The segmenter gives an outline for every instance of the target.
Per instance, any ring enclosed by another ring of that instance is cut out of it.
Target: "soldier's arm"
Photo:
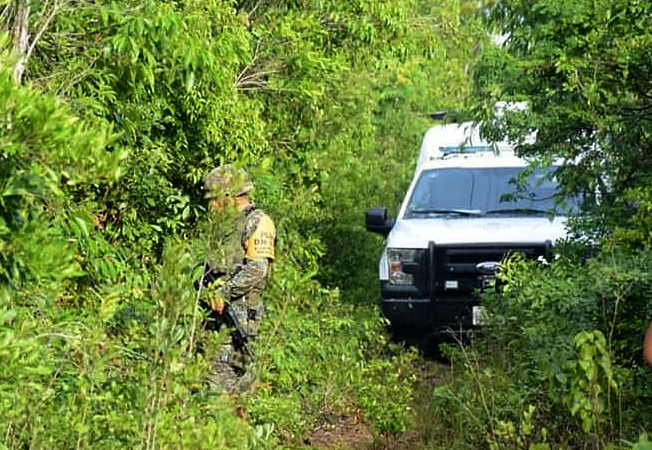
[[[228,298],[236,298],[246,294],[252,289],[264,281],[267,276],[270,263],[275,259],[275,247],[276,233],[274,224],[270,217],[262,213],[255,213],[248,222],[245,231],[245,264],[241,270],[228,280],[225,289]]]
[[[234,276],[229,279],[224,287],[224,291],[228,299],[229,298],[236,298],[247,294],[256,286],[263,282],[267,274],[269,267],[269,263],[267,258],[256,258],[258,259],[248,260],[246,264]]]

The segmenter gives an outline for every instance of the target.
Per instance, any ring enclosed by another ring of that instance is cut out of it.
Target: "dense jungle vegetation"
[[[651,448],[644,431],[652,429],[649,389],[652,377],[641,356],[643,336],[652,312],[652,158],[648,155],[652,138],[652,4],[647,0],[439,0],[333,1],[295,0],[0,0],[0,358],[0,446],[7,449],[135,448],[258,449],[309,447],[311,433],[343,418],[368,427],[378,443],[391,447],[409,435],[411,448],[510,449]],[[560,258],[544,267],[513,259],[506,262],[504,293],[485,296],[490,322],[485,337],[463,347],[445,347],[451,364],[435,387],[425,382],[422,356],[390,342],[377,307],[377,260],[382,242],[364,230],[363,213],[369,206],[397,205],[410,178],[422,134],[432,123],[429,112],[458,109],[480,120],[488,117],[496,100],[528,101],[527,114],[507,115],[485,132],[491,137],[518,136],[537,128],[539,140],[518,150],[544,164],[559,155],[572,161],[558,175],[567,191],[589,193],[585,212],[573,220],[573,239],[558,248]],[[196,294],[192,286],[206,247],[201,231],[206,211],[201,179],[212,168],[227,161],[250,168],[255,182],[254,201],[274,217],[279,233],[278,260],[264,297],[268,312],[256,347],[258,384],[251,395],[239,398],[218,397],[203,389],[209,362],[196,348],[211,339],[200,330]],[[500,47],[491,36],[507,37]]]

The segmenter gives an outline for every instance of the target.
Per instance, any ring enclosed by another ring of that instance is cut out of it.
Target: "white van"
[[[366,215],[366,230],[386,236],[379,267],[383,312],[396,332],[403,334],[455,333],[480,327],[482,311],[476,293],[493,285],[493,280],[503,258],[509,253],[520,252],[530,259],[549,260],[553,257],[553,244],[567,235],[564,208],[556,204],[558,185],[550,173],[554,168],[535,170],[528,178],[525,196],[514,196],[517,186],[510,182],[528,167],[528,162],[515,155],[513,145],[508,142],[490,143],[480,139],[477,126],[469,122],[432,127],[425,135],[414,176],[396,218],[388,218],[386,207],[370,209]]]

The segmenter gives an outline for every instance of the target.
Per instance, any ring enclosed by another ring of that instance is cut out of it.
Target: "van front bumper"
[[[459,293],[435,295],[434,298],[425,298],[419,295],[417,288],[410,286],[396,286],[385,284],[383,288],[382,309],[383,314],[389,321],[393,329],[412,334],[435,333],[454,333],[477,329],[480,325],[482,311],[477,298],[470,293],[466,294]]]

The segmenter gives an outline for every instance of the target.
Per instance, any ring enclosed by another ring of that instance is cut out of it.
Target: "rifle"
[[[219,272],[212,270],[208,264],[205,264],[203,273],[198,279],[193,282],[195,289],[199,291],[202,288],[206,288],[211,284],[219,279],[227,273],[223,272]]]
[[[249,336],[245,329],[240,322],[232,310],[229,303],[225,301],[225,306],[223,311],[223,315],[226,319],[227,325],[233,329],[231,336],[236,347],[243,349],[248,356],[255,362],[255,357],[248,344],[249,342]],[[206,264],[204,269],[204,273],[198,279],[193,282],[195,289],[199,291],[200,289],[205,288],[225,275],[225,273],[221,273],[214,271]]]
[[[245,329],[244,329],[228,303],[226,303],[223,313],[227,319],[227,321],[233,329],[231,335],[236,347],[242,348],[252,361],[255,361],[255,357],[249,346],[249,336]]]

